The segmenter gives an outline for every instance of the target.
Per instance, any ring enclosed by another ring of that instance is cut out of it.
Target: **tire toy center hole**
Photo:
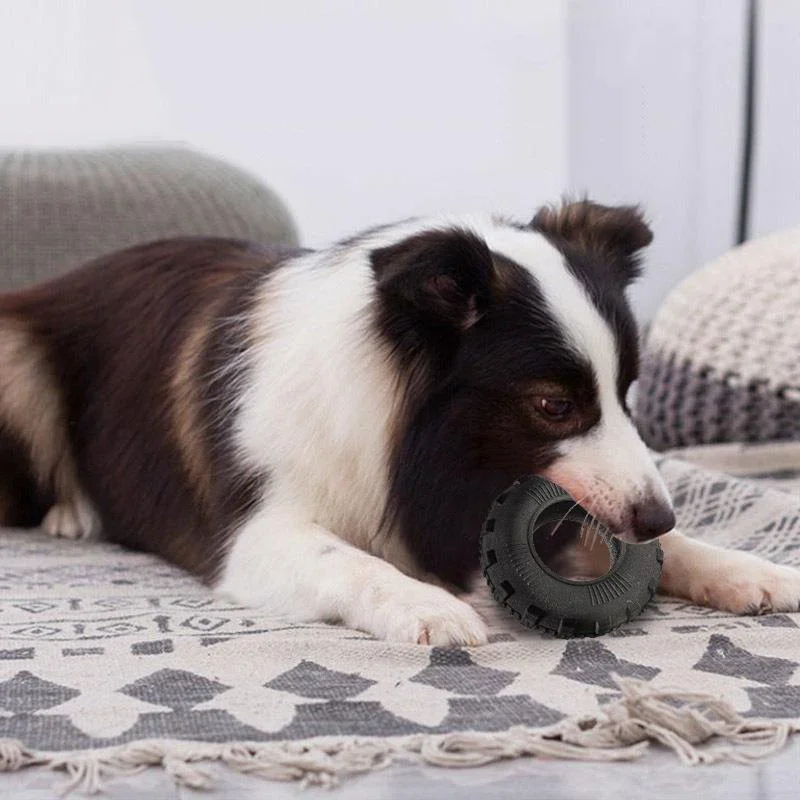
[[[529,544],[545,567],[560,578],[580,583],[593,581],[607,574],[616,560],[618,549],[616,542],[606,528],[580,509],[570,510],[568,506],[566,511],[555,509],[539,518],[529,532]]]

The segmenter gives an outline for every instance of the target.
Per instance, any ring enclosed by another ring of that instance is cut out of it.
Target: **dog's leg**
[[[391,641],[437,645],[477,645],[487,642],[486,625],[472,607],[445,590],[409,577],[387,562],[350,545],[324,528],[309,522],[291,509],[269,506],[246,523],[235,535],[217,587],[219,593],[245,605],[261,606],[299,621],[328,620],[337,621]]]
[[[690,600],[695,603],[739,614],[757,614],[773,612],[791,612],[800,610],[800,570],[793,568],[774,564],[748,553],[718,547],[694,540],[674,530],[660,538],[664,553],[663,571],[659,588],[665,593]]]

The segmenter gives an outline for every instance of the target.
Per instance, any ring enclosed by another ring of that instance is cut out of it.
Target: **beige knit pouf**
[[[768,453],[788,468],[796,464],[800,450],[800,228],[758,239],[730,251],[683,282],[668,297],[653,322],[645,346],[636,403],[636,419],[647,445],[659,451],[731,442],[726,451],[731,459],[747,445],[752,453]]]
[[[14,288],[63,272],[91,258],[145,241],[181,235],[204,235],[241,238],[267,244],[297,244],[297,231],[287,208],[268,186],[249,174],[221,160],[178,146],[146,146],[87,150],[52,150],[0,152],[0,290]]]

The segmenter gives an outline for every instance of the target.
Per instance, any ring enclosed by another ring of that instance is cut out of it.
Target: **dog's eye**
[[[561,420],[570,415],[574,408],[573,402],[562,398],[546,397],[539,397],[537,400],[537,407],[543,414],[552,419],[557,420]]]

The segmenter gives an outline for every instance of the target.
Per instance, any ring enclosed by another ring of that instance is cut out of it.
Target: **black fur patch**
[[[581,407],[570,435],[589,429],[598,419],[595,379],[590,367],[568,345],[562,328],[553,317],[533,276],[514,262],[491,252],[474,235],[452,231],[420,236],[377,253],[376,274],[402,286],[400,291],[382,293],[376,316],[377,329],[396,355],[401,373],[411,363],[426,378],[408,386],[406,421],[395,445],[392,463],[389,515],[421,567],[453,585],[465,587],[478,562],[478,539],[482,521],[493,498],[519,475],[541,471],[553,461],[556,443],[566,435],[565,430],[538,415],[534,407],[535,394],[553,385],[568,392]],[[456,283],[444,300],[426,295],[437,270]],[[459,326],[470,297],[475,297],[476,320],[467,329]]]
[[[52,494],[42,492],[34,475],[25,448],[18,439],[15,432],[4,427],[0,426],[0,497],[0,517],[4,526],[25,528],[38,526],[53,503]]]

